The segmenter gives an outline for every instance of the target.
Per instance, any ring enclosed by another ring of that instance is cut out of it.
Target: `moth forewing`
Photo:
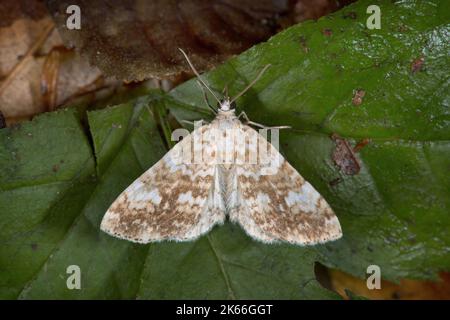
[[[342,234],[339,222],[333,211],[326,201],[282,156],[268,141],[265,145],[262,141],[257,147],[269,148],[267,156],[271,158],[268,162],[272,165],[265,169],[271,169],[264,172],[263,164],[236,166],[240,196],[240,203],[230,216],[232,220],[237,222],[253,237],[264,242],[284,241],[300,245],[321,243],[340,238]],[[256,132],[250,127],[246,127],[247,131]],[[265,140],[264,136],[259,135],[260,141]],[[249,153],[258,151],[250,149]]]
[[[225,214],[221,208],[216,208],[213,195],[214,191],[215,167],[210,165],[180,162],[180,150],[188,150],[192,140],[189,134],[152,167],[137,179],[115,200],[106,213],[101,223],[101,229],[111,235],[135,242],[144,243],[166,240],[183,241],[193,240],[208,231],[217,223],[222,223],[225,218]]]
[[[282,159],[283,159],[281,155],[278,151],[279,145],[279,131],[274,129],[260,129],[259,132],[260,137],[258,139],[258,156],[259,162],[261,166],[261,175],[271,175],[276,174]],[[268,134],[270,131],[270,143],[268,140]]]

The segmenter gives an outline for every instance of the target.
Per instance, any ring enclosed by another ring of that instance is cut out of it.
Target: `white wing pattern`
[[[169,151],[163,158],[131,184],[126,190],[121,193],[105,214],[100,229],[113,236],[139,243],[146,243],[167,240],[184,241],[193,240],[210,230],[217,223],[223,223],[225,216],[224,205],[220,196],[220,191],[215,183],[218,169],[208,164],[187,164],[182,161],[183,151],[190,147],[193,142],[192,134],[186,137]],[[208,129],[208,126],[203,126],[199,130],[203,131]]]
[[[271,174],[262,174],[263,169],[261,164],[250,164],[236,165],[233,175],[235,187],[239,196],[229,212],[230,219],[240,224],[249,235],[258,240],[269,243],[283,241],[299,245],[308,245],[322,243],[340,238],[342,233],[339,221],[331,208],[326,201],[282,156],[270,143],[266,143],[268,150],[266,157],[271,159],[260,158],[263,165],[269,163],[272,170]],[[265,139],[249,126],[242,125],[242,130],[250,136],[257,135],[259,139]],[[254,148],[249,147],[247,152],[257,152]]]
[[[101,229],[114,236],[136,242],[143,243],[165,240],[185,241],[194,239],[207,232],[216,224],[222,223],[228,213],[230,220],[241,225],[252,238],[268,243],[283,241],[299,245],[316,244],[338,239],[342,236],[340,224],[333,211],[324,198],[281,156],[277,150],[252,128],[236,120],[229,122],[214,121],[209,125],[205,125],[181,141],[158,162],[125,190],[109,208],[101,224]],[[257,139],[258,143],[229,141],[224,144],[218,143],[217,139],[202,140],[202,152],[211,159],[224,151],[218,147],[231,143],[235,146],[231,152],[234,162],[226,164],[219,164],[211,162],[187,164],[180,158],[183,148],[193,147],[193,135],[200,132],[207,135],[213,129],[219,129],[221,138],[232,139],[223,128],[237,128],[240,133]],[[262,159],[255,155],[261,147],[260,141],[264,141],[269,151]],[[255,157],[261,160],[256,164],[237,162],[236,157],[250,158]],[[264,174],[263,164],[271,163],[272,173]]]

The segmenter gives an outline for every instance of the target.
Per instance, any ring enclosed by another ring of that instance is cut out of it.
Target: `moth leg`
[[[238,115],[238,119],[242,117],[245,121],[248,124],[264,129],[289,129],[292,127],[288,126],[278,126],[272,127],[263,125],[252,121],[248,118],[247,114],[243,111]]]
[[[197,79],[197,84],[198,84],[203,94],[203,97],[205,102],[211,110],[212,110],[214,114],[217,114],[217,112],[215,108],[210,104],[207,94],[200,82]]]
[[[267,126],[269,127],[265,127],[265,129],[290,129],[293,127],[289,126]]]
[[[190,125],[194,125],[194,122],[192,121],[186,120],[182,120],[179,122],[185,123]]]
[[[247,124],[251,124],[260,128],[265,128],[267,127],[263,125],[255,122],[251,121],[245,112],[246,111],[242,111],[238,116],[238,119],[243,118]]]

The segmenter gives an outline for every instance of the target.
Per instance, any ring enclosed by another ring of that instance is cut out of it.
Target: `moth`
[[[220,100],[202,78],[193,65],[184,51],[180,49],[202,86],[207,89],[218,102],[217,111],[208,103],[206,91],[202,88],[207,104],[217,115],[211,123],[200,126],[178,143],[158,162],[144,173],[120,194],[107,211],[101,223],[101,230],[115,237],[139,243],[159,242],[164,240],[181,241],[192,241],[209,231],[216,225],[223,224],[226,218],[240,225],[250,237],[265,243],[287,242],[298,245],[310,245],[338,239],[342,236],[339,220],[327,202],[282,156],[266,138],[252,127],[265,127],[249,120],[244,112],[238,115],[235,111],[235,101],[251,87],[262,75],[269,65],[263,68],[256,78],[234,98],[229,98],[227,92]],[[197,154],[201,161],[193,161]]]

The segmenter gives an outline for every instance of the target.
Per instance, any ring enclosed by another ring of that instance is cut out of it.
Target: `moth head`
[[[226,111],[235,110],[236,106],[236,104],[234,101],[230,101],[230,98],[228,97],[221,99],[219,104],[218,105],[218,109],[222,111]]]

